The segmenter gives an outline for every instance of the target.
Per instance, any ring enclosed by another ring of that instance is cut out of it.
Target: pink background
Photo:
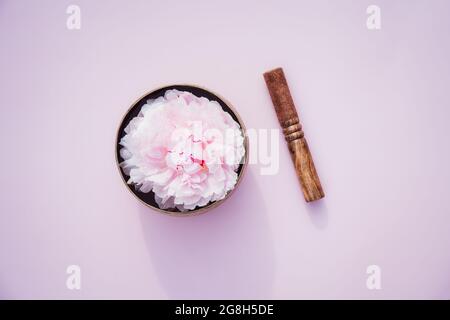
[[[450,143],[450,99],[448,87],[450,80],[449,1],[347,1],[132,1],[1,1],[0,6],[0,140],[1,144],[0,261],[0,298],[89,298],[281,298],[292,299],[315,298],[450,298]],[[163,84],[194,83],[214,90],[232,102],[249,128],[279,128],[261,73],[278,66],[285,69],[326,194],[325,200],[309,205],[304,202],[284,141],[280,135],[280,170],[278,175],[261,176],[259,165],[250,165],[241,186],[229,200],[208,214],[192,218],[175,218],[158,215],[140,204],[124,187],[115,165],[114,139],[121,117],[133,101],[146,92]],[[372,3],[381,6],[382,30],[372,32],[366,28],[366,7]],[[66,266],[79,264],[82,271],[82,289],[73,291],[66,289]],[[366,266],[378,264],[382,271],[382,290],[366,289]],[[72,3],[81,6],[81,30],[70,31],[66,27],[66,7]]]

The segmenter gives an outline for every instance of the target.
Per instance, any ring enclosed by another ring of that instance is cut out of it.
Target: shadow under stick
[[[264,78],[272,100],[277,116],[285,137],[297,175],[301,184],[304,197],[307,202],[315,201],[324,197],[324,193],[317,173],[314,164],[307,142],[304,136],[297,112],[282,68],[278,68],[264,73]]]

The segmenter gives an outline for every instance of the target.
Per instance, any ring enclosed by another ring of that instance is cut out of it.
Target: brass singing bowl
[[[229,198],[239,185],[242,179],[248,163],[249,151],[249,145],[248,138],[245,126],[241,118],[238,113],[229,102],[217,94],[205,88],[194,85],[182,84],[170,85],[158,88],[147,93],[134,102],[124,115],[117,130],[115,152],[116,164],[123,182],[129,191],[141,202],[148,207],[162,214],[173,216],[192,216],[202,214],[216,207]],[[245,153],[243,161],[239,166],[237,172],[238,176],[236,184],[233,189],[229,191],[223,199],[209,203],[204,206],[195,208],[195,209],[182,212],[177,209],[161,209],[156,202],[153,191],[146,193],[137,190],[135,184],[128,184],[127,181],[129,176],[125,174],[119,164],[124,160],[120,154],[121,147],[119,143],[125,133],[124,129],[132,119],[138,115],[143,105],[150,99],[155,99],[164,95],[165,91],[175,89],[181,91],[187,91],[199,97],[204,97],[212,101],[217,101],[221,106],[224,111],[228,112],[235,121],[238,122],[243,133]]]

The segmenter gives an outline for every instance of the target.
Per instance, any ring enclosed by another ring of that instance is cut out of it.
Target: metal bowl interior
[[[118,129],[115,148],[116,159],[116,163],[123,181],[129,191],[139,200],[144,204],[154,210],[167,215],[180,216],[188,216],[197,215],[208,211],[217,206],[227,199],[237,188],[244,174],[248,161],[248,139],[243,121],[233,107],[221,97],[207,89],[198,86],[181,84],[179,85],[170,85],[162,87],[147,93],[136,101],[127,111],[122,120]],[[187,91],[199,97],[204,97],[210,100],[216,101],[220,104],[224,111],[228,112],[235,121],[239,123],[244,136],[245,157],[243,163],[240,164],[237,171],[238,179],[234,188],[228,192],[224,199],[209,203],[202,207],[198,207],[193,210],[182,212],[177,209],[160,209],[155,199],[155,194],[151,191],[148,193],[144,193],[137,190],[134,185],[127,183],[128,177],[120,167],[120,163],[125,160],[120,156],[120,141],[125,134],[125,128],[131,120],[138,115],[143,105],[150,99],[155,99],[164,95],[165,91],[175,89],[182,91]]]

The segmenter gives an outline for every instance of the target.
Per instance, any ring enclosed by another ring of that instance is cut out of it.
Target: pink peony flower
[[[210,202],[223,199],[228,192],[233,189],[237,181],[237,170],[244,157],[245,151],[243,134],[239,124],[216,102],[203,97],[197,97],[191,93],[168,89],[163,97],[148,101],[142,108],[138,116],[132,119],[125,129],[126,135],[119,141],[123,147],[120,151],[123,161],[120,166],[129,177],[128,184],[135,184],[141,192],[154,192],[157,203],[162,209],[177,208],[181,211],[193,210],[197,207],[204,206]]]

